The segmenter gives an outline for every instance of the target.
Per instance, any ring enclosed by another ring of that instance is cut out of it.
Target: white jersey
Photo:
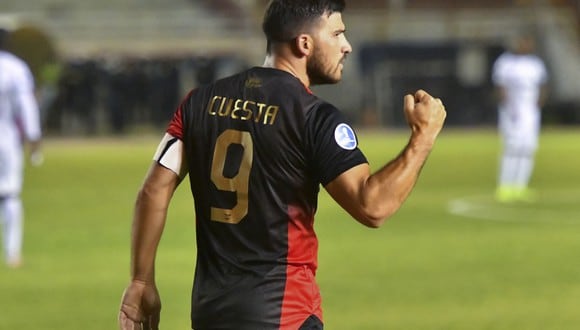
[[[496,61],[493,68],[493,74],[492,78],[495,85],[504,88],[506,97],[501,105],[502,110],[509,112],[518,117],[523,119],[529,116],[539,116],[539,101],[541,86],[547,82],[547,72],[543,61],[538,57],[531,54],[521,55],[510,53],[504,53]]]
[[[34,95],[34,81],[28,66],[21,60],[8,52],[0,51],[0,196],[8,194],[16,194],[20,192],[22,181],[22,143],[23,139],[31,141],[39,140],[41,136],[38,105]]]
[[[540,58],[532,54],[522,55],[510,53],[503,53],[496,61],[493,66],[492,79],[495,85],[504,89],[505,95],[499,107],[498,117],[499,121],[499,129],[505,139],[506,144],[513,147],[523,147],[529,150],[537,149],[541,118],[539,100],[542,86],[547,82],[547,71],[543,62]]]

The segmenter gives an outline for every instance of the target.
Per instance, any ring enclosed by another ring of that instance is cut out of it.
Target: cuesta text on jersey
[[[207,110],[210,115],[215,116],[233,118],[231,119],[246,121],[253,120],[257,123],[261,123],[265,125],[273,125],[277,117],[279,106],[266,104],[248,100],[234,99],[221,96],[214,96],[209,103]]]

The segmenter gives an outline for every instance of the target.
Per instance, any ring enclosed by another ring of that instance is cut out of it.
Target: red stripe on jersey
[[[317,259],[318,241],[313,228],[314,219],[312,214],[308,214],[301,208],[294,206],[288,206],[289,221],[288,232],[288,254],[287,259],[286,282],[282,306],[280,329],[283,330],[298,329],[310,315],[315,315],[322,321],[321,297],[319,288],[315,280],[315,276],[317,265]]]
[[[182,115],[183,109],[187,104],[194,90],[191,90],[182,101],[175,112],[173,117],[168,126],[166,132],[179,139],[183,141],[183,124]]]
[[[166,132],[171,135],[178,138],[178,139],[183,140],[183,129],[182,116],[182,112],[181,107],[179,107],[174,114],[174,115],[167,128]]]

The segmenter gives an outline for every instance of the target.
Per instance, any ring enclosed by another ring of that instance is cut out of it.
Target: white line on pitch
[[[473,219],[493,221],[512,222],[525,222],[548,223],[571,224],[580,224],[580,211],[561,211],[550,209],[542,208],[542,204],[549,203],[554,206],[575,205],[580,205],[580,191],[576,190],[560,191],[547,191],[542,193],[541,198],[542,203],[530,204],[502,204],[495,202],[492,196],[486,195],[476,195],[453,199],[448,204],[448,213]]]

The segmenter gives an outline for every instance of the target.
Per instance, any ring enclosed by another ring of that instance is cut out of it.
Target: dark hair
[[[329,15],[335,12],[342,12],[345,7],[345,0],[271,0],[265,13],[263,21],[262,28],[267,40],[267,51],[270,52],[272,43],[291,41],[310,27],[317,22],[319,18],[325,14]]]

